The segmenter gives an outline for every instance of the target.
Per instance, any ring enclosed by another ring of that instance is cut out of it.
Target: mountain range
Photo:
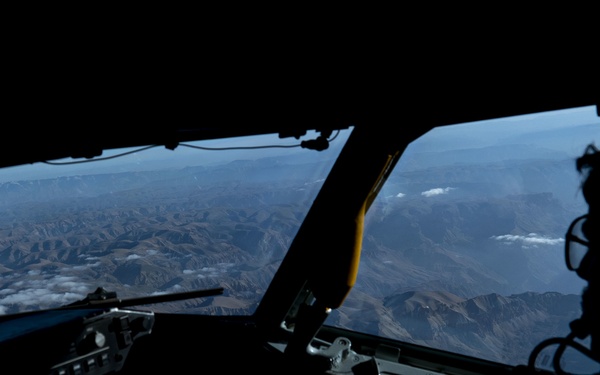
[[[253,313],[323,182],[302,179],[309,171],[324,167],[316,163],[290,164],[284,159],[242,160],[218,166],[200,166],[177,169],[68,176],[42,180],[0,182],[0,314],[54,307],[81,299],[100,286],[117,292],[120,298],[220,287],[226,291],[220,296],[152,305],[154,311],[236,315]],[[571,159],[517,159],[510,161],[485,160],[485,164],[475,165],[461,161],[459,152],[454,163],[443,167],[432,165],[393,174],[367,214],[359,277],[345,304],[328,318],[328,324],[511,364],[525,363],[533,346],[544,338],[568,334],[568,323],[580,315],[579,296],[583,283],[564,266],[564,232],[570,222],[584,207],[577,198],[577,179]],[[285,180],[275,179],[283,173],[291,177]]]

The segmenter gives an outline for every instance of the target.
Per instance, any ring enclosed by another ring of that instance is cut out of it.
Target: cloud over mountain
[[[509,244],[520,243],[522,246],[522,248],[537,247],[543,245],[559,245],[564,243],[564,238],[550,238],[546,236],[542,236],[535,233],[531,233],[525,236],[521,235],[512,235],[508,234],[504,235],[492,236],[490,238],[501,242],[505,244]]]
[[[421,192],[421,195],[426,197],[430,197],[444,194],[448,194],[450,191],[454,189],[455,188],[449,187],[445,187],[447,188],[435,188],[425,191]]]
[[[0,314],[7,313],[11,307],[17,306],[25,306],[29,308],[37,306],[40,308],[48,308],[52,306],[61,305],[83,298],[90,290],[90,284],[79,281],[78,277],[68,276],[38,274],[29,279],[20,281],[12,285],[19,290],[11,288],[0,290]],[[0,278],[1,283],[4,279]]]

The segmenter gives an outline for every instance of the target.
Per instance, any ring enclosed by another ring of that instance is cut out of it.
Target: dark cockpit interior
[[[4,121],[0,167],[9,174],[23,167],[79,162],[82,169],[56,178],[35,170],[0,179],[2,241],[0,251],[0,363],[15,372],[49,374],[161,373],[280,374],[514,374],[555,373],[551,365],[530,365],[525,358],[535,348],[519,342],[518,331],[530,326],[538,337],[555,337],[554,324],[566,329],[579,313],[559,313],[556,301],[530,314],[539,318],[520,327],[519,315],[485,318],[474,311],[503,308],[526,292],[531,301],[543,295],[542,280],[578,309],[581,284],[563,293],[557,271],[544,272],[544,263],[534,268],[535,280],[520,272],[521,258],[514,256],[514,264],[494,274],[479,263],[493,258],[468,248],[481,245],[472,227],[488,233],[479,240],[524,241],[551,246],[564,267],[562,238],[576,209],[555,210],[555,201],[542,190],[508,191],[475,172],[463,156],[482,147],[473,140],[492,121],[582,109],[593,114],[587,127],[562,133],[565,144],[577,135],[573,153],[563,157],[575,173],[575,155],[584,154],[585,145],[600,141],[598,87],[561,89],[535,85],[467,83],[459,90],[449,90],[442,82],[420,91],[339,80],[319,87],[316,79],[288,85],[256,79],[239,85],[233,80],[196,89],[182,84],[132,87],[73,92],[65,95],[46,86],[42,93],[21,92],[9,101],[12,115]],[[139,165],[146,149],[161,150],[167,159],[192,145],[221,150],[210,155],[254,148],[241,140],[266,136],[300,154],[331,159],[294,161],[283,152],[263,161],[234,157],[224,171],[207,156],[194,157],[207,164],[160,165],[168,173],[159,180],[141,169],[130,172],[111,165],[94,174],[85,163],[94,160],[112,161],[113,155],[134,155]],[[540,186],[562,180],[556,168],[564,159],[543,159],[541,151],[525,161],[519,155],[536,147],[516,148],[484,168],[489,173],[517,167],[519,179],[534,185],[538,175],[548,177]],[[510,145],[549,139],[542,130],[560,129],[557,120],[521,136],[517,127],[495,133],[494,138],[512,137]],[[83,283],[87,289],[60,290],[61,299],[50,303],[33,293],[33,281],[46,283],[45,293],[54,295],[59,269],[64,280]],[[445,136],[418,155],[412,148],[427,134],[473,125],[477,131]],[[482,196],[496,186],[507,191],[486,201],[459,196],[449,203],[425,201],[472,189]],[[309,198],[298,198],[309,182],[303,175],[329,163]],[[414,191],[415,201],[391,203],[386,186],[399,187],[394,197],[405,198]],[[432,154],[462,142],[452,161]],[[502,345],[480,327],[487,327],[505,340],[506,326],[516,329]],[[359,310],[359,301],[379,315],[374,320]],[[541,224],[525,215],[545,205],[555,211],[535,211]],[[556,226],[543,237],[533,236],[549,222]],[[90,229],[77,229],[94,218],[104,221]],[[588,368],[597,369],[597,342]],[[569,198],[577,194],[577,181],[567,186]],[[496,148],[490,148],[477,158],[493,158]],[[468,221],[470,230],[456,230],[455,223]],[[180,170],[199,168],[188,177],[174,173]],[[513,362],[511,344],[524,354]],[[151,186],[151,193],[142,200],[139,188]],[[425,275],[426,264],[436,265],[434,275]],[[275,170],[285,172],[289,181],[276,179]],[[488,290],[479,280],[488,280],[498,291]],[[17,294],[35,300],[35,304],[16,298]],[[507,285],[512,279],[524,280],[517,286]],[[459,183],[458,174],[474,178]],[[39,191],[47,195],[47,200],[34,197]],[[386,323],[388,315],[396,318],[394,325]],[[417,164],[431,156],[431,164]]]

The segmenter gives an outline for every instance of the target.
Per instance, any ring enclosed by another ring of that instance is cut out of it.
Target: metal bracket
[[[372,357],[358,354],[351,349],[351,341],[344,337],[339,337],[329,346],[323,349],[309,345],[307,351],[309,354],[321,356],[329,359],[330,370],[326,372],[333,374],[340,375],[343,374],[357,374],[353,369],[358,365],[363,363],[372,361]],[[374,374],[378,374],[376,366],[374,369]]]

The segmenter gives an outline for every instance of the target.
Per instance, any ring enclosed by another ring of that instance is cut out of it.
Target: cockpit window
[[[586,284],[567,268],[564,255],[566,231],[573,219],[588,211],[580,189],[581,179],[576,170],[575,161],[590,143],[600,144],[600,122],[594,107],[579,108],[435,128],[410,144],[367,214],[360,267],[356,284],[342,307],[333,311],[326,322],[330,325],[511,365],[527,363],[529,354],[539,342],[550,337],[564,337],[570,332],[569,323],[580,316],[581,291]],[[562,367],[577,373],[599,369],[584,367],[592,362],[575,353],[562,358],[568,363]],[[551,351],[548,355],[540,355],[541,367],[552,368]]]
[[[351,130],[346,130],[331,135],[328,149],[318,151],[299,147],[302,140],[316,138],[319,134],[310,132],[300,140],[269,135],[215,140],[181,144],[173,151],[162,146],[107,151],[97,160],[68,159],[0,169],[0,315],[56,307],[82,300],[98,288],[116,292],[121,299],[223,287],[224,294],[215,297],[153,304],[152,311],[196,314],[245,315],[253,313]]]

